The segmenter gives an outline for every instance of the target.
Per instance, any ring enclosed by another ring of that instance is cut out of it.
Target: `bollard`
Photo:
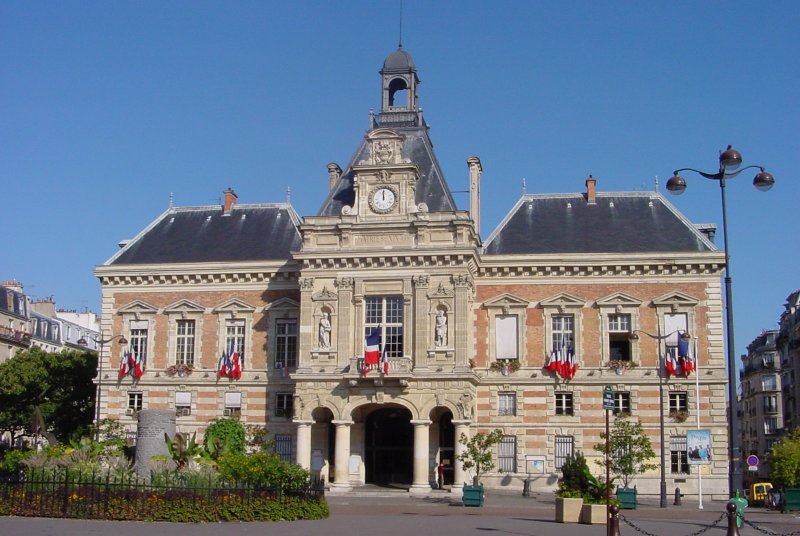
[[[675,488],[674,497],[674,505],[677,506],[681,506],[682,504],[681,498],[682,496],[679,486]]]
[[[620,536],[619,523],[619,517],[620,507],[617,505],[610,505],[610,517],[608,523],[607,536]]]
[[[525,497],[529,497],[530,495],[530,480],[531,479],[528,478],[524,479],[522,496]]]
[[[726,507],[728,514],[728,526],[726,536],[740,536],[739,531],[737,526],[736,513],[737,509],[736,504],[728,502]]]

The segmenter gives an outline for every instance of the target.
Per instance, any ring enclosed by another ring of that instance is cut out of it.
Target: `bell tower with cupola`
[[[386,57],[380,73],[382,77],[382,88],[381,121],[382,127],[391,124],[407,124],[411,122],[415,126],[419,125],[418,115],[419,110],[417,89],[420,83],[414,62],[410,54],[402,49],[402,45],[396,51]]]

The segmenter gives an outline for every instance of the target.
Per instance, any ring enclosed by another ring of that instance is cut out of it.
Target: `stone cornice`
[[[288,286],[296,286],[300,268],[292,260],[273,263],[207,263],[144,265],[96,266],[95,273],[103,287],[149,287],[160,288],[174,286],[213,285],[263,285],[269,283],[284,283]]]

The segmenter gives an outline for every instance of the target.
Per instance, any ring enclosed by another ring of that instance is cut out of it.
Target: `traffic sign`
[[[614,410],[615,406],[614,393],[609,389],[604,389],[603,396],[603,410]],[[609,387],[611,386],[606,386]]]
[[[755,455],[749,455],[746,460],[748,466],[757,466],[759,463],[759,458]]]

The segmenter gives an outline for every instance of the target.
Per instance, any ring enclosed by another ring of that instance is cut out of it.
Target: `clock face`
[[[387,212],[393,207],[396,201],[396,194],[392,189],[383,187],[385,188],[379,188],[374,191],[372,195],[372,205],[375,210],[381,212]]]

